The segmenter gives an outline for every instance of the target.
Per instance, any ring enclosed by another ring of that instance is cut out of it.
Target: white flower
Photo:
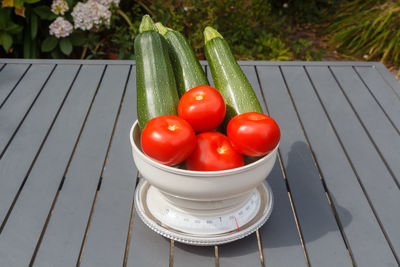
[[[69,8],[67,2],[64,0],[53,0],[51,7],[51,11],[55,14],[60,15],[64,15],[67,10],[68,12]]]
[[[284,3],[283,6],[283,8],[288,8],[289,4],[288,6],[288,3]]]
[[[110,7],[111,4],[115,4],[113,5],[118,6],[120,1],[121,0],[93,0],[91,1],[96,2],[100,4],[101,4],[106,7]]]
[[[369,57],[367,54],[364,54],[363,57],[366,61]]]
[[[58,38],[65,37],[69,36],[73,31],[73,25],[68,21],[61,17],[59,17],[49,25],[49,31],[50,35],[53,35]]]
[[[108,8],[101,4],[93,0],[89,0],[88,2],[84,3],[80,2],[76,4],[71,14],[74,21],[74,25],[75,29],[89,30],[94,29],[98,29],[102,25],[109,26],[111,17],[111,12]]]

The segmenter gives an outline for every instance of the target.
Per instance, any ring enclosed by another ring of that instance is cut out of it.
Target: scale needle
[[[240,229],[235,215],[234,217],[236,224],[238,232],[240,232]]]

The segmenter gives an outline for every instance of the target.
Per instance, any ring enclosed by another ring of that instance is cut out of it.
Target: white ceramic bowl
[[[140,138],[140,131],[136,120],[130,131],[130,140],[132,148],[133,158],[137,168],[142,176],[152,185],[164,193],[179,199],[197,202],[200,201],[216,201],[229,199],[244,195],[257,187],[269,174],[275,162],[279,143],[272,152],[254,162],[238,168],[220,171],[193,171],[175,168],[158,163],[147,156],[141,151]]]

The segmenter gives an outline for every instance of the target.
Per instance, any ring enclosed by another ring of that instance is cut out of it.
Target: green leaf
[[[63,39],[62,39],[59,44],[60,48],[63,54],[64,53],[66,55],[70,55],[73,49],[73,47],[71,41],[67,38]]]
[[[31,16],[31,39],[34,40],[36,38],[38,30],[38,16],[36,14],[32,13]]]
[[[57,16],[56,14],[52,13],[52,12],[49,6],[43,5],[42,5],[34,8],[33,10],[41,19],[48,20],[52,20],[56,18]]]
[[[5,29],[12,20],[11,19],[11,8],[0,8],[0,30],[1,30]]]
[[[19,8],[23,6],[24,5],[24,1],[22,0],[14,0],[14,6],[17,8]]]
[[[25,3],[32,4],[42,1],[40,0],[24,0]]]
[[[59,50],[60,49],[56,49],[51,52],[51,57],[54,59],[58,59],[63,58],[63,54],[60,53]]]
[[[13,43],[13,39],[11,35],[5,32],[1,32],[0,35],[0,45],[3,46],[3,47],[7,54],[8,52],[11,47]]]
[[[23,47],[23,54],[24,58],[31,58],[31,47],[32,43],[29,32],[26,28],[24,32]]]
[[[23,30],[23,26],[13,23],[14,22],[9,22],[9,26],[8,24],[7,27],[3,30],[11,34],[17,34]]]
[[[81,46],[85,43],[86,39],[83,34],[79,33],[72,33],[68,38],[71,42],[73,46]]]
[[[52,36],[48,36],[43,42],[41,48],[42,52],[49,52],[53,50],[57,45],[58,43],[58,39]]]

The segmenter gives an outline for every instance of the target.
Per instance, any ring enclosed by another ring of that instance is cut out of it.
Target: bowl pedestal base
[[[199,201],[183,199],[166,194],[156,188],[143,179],[138,186],[135,193],[135,201],[136,211],[145,224],[153,230],[162,235],[169,238],[183,243],[203,246],[224,244],[244,237],[252,233],[262,226],[269,217],[273,206],[273,197],[271,189],[266,181],[251,191],[229,199],[216,201]]]

